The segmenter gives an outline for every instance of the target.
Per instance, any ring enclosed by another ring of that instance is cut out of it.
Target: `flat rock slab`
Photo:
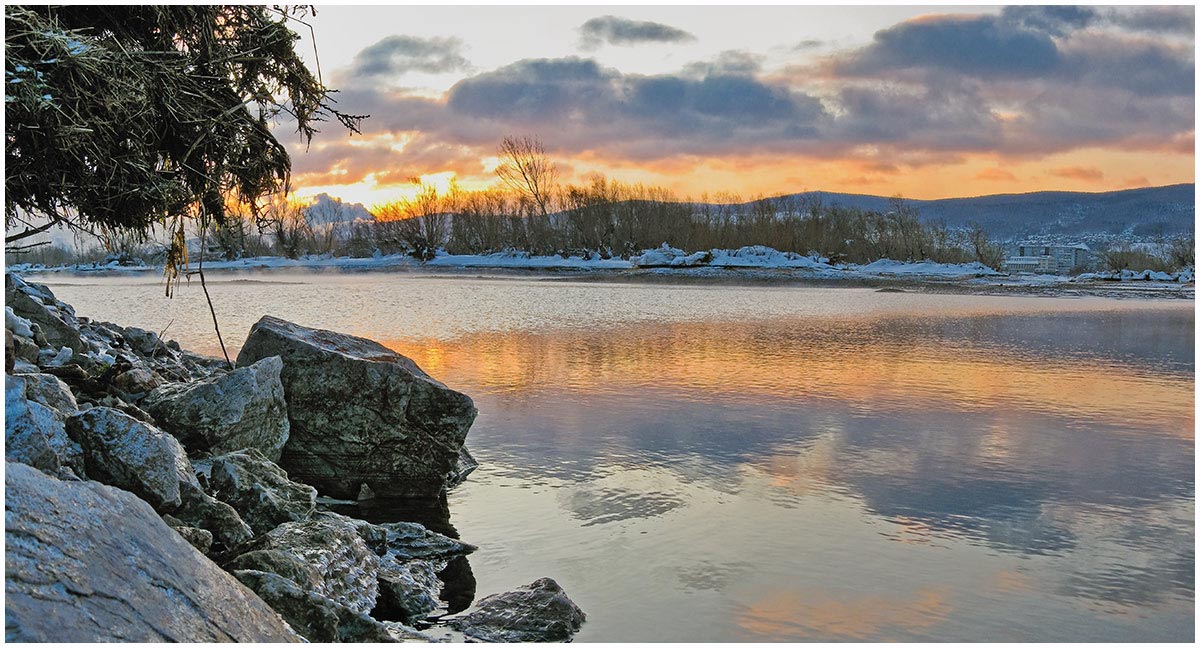
[[[93,482],[62,482],[25,465],[6,463],[5,637],[7,641],[56,642],[293,642],[300,639],[269,606],[181,538],[146,503],[130,493]]]
[[[477,412],[468,396],[448,388],[423,372],[413,361],[373,341],[329,331],[307,328],[268,315],[254,325],[238,358],[239,367],[276,355],[284,362],[281,376],[292,430],[279,462],[291,478],[315,486],[322,494],[341,499],[353,499],[366,489],[380,496],[432,496],[461,479],[463,442]]]

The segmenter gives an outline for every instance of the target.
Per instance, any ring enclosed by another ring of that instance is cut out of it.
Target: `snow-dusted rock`
[[[92,482],[58,481],[33,469],[10,461],[6,466],[5,639],[14,642],[291,642],[299,639],[268,605],[189,545],[143,501],[124,491]]]
[[[315,486],[324,494],[343,499],[356,498],[364,484],[380,496],[433,495],[461,478],[460,454],[468,430],[477,413],[470,398],[446,387],[423,372],[413,361],[371,341],[333,332],[307,328],[268,315],[254,325],[237,361],[243,367],[272,356],[281,356],[283,365],[281,376],[292,431],[279,462],[292,478]]]
[[[21,375],[5,375],[5,444],[6,458],[32,466],[52,474],[57,474],[65,467],[80,475],[83,475],[83,456],[80,447],[69,438],[62,420],[62,415],[54,409],[29,398],[29,377]]]
[[[542,578],[529,585],[511,592],[493,595],[478,601],[473,611],[463,616],[451,620],[450,624],[471,638],[487,642],[539,642],[568,640],[579,630],[586,618],[582,610],[569,599],[561,587],[550,578]]]
[[[21,374],[26,386],[26,396],[31,400],[42,404],[56,411],[64,418],[73,414],[78,411],[79,407],[74,395],[66,384],[55,376],[43,373]]]
[[[382,643],[404,640],[396,635],[395,631],[362,612],[357,612],[320,594],[302,587],[290,580],[274,573],[248,569],[238,569],[232,573],[283,617],[293,629],[309,641],[319,643],[346,642],[359,642]],[[414,630],[414,640],[421,635]]]
[[[309,575],[307,583],[297,583],[357,613],[369,613],[375,605],[378,592],[378,556],[363,540],[352,521],[341,516],[328,514],[300,522],[289,522],[278,526],[264,536],[263,549],[289,554],[308,567],[304,573]],[[279,574],[286,577],[290,574]]]
[[[375,614],[378,618],[408,622],[421,620],[440,606],[439,597],[444,586],[438,575],[452,559],[473,552],[475,547],[444,535],[429,530],[420,524],[407,522],[359,526],[359,532],[380,557],[379,566],[379,594]]]
[[[232,506],[257,534],[265,533],[285,522],[307,520],[315,508],[317,491],[312,487],[289,480],[286,472],[253,448],[221,455],[197,463],[196,468],[203,471],[204,485],[207,491],[218,499]]]
[[[193,452],[207,451],[217,453],[253,448],[260,451],[270,460],[278,460],[281,450],[288,439],[290,427],[280,375],[284,363],[277,357],[268,357],[223,375],[201,381],[166,385],[151,392],[140,404],[167,430]]]
[[[67,419],[66,428],[70,438],[82,447],[86,472],[90,478],[132,492],[148,502],[160,513],[174,512],[183,502],[181,487],[199,492],[199,486],[183,448],[176,439],[153,426],[138,420],[119,410],[106,407],[95,407]]]
[[[671,247],[664,242],[661,247],[645,251],[640,255],[631,257],[630,261],[633,266],[643,268],[668,267],[691,267],[705,265],[713,259],[710,251],[703,251],[689,254],[680,249]]]
[[[55,348],[66,347],[76,351],[85,351],[87,346],[80,337],[78,320],[70,306],[56,299],[51,291],[44,286],[25,282],[22,278],[11,273],[6,273],[6,291],[5,304],[18,316],[33,324],[37,324],[49,345]]]
[[[711,260],[708,265],[715,267],[740,268],[789,269],[830,270],[834,268],[828,264],[828,260],[815,255],[803,255],[793,252],[784,252],[762,245],[745,246],[735,250],[723,250],[715,249],[710,251]]]
[[[18,315],[16,315],[11,306],[5,306],[5,327],[16,335],[22,336],[31,339],[34,337],[30,321]]]
[[[439,607],[438,595],[443,585],[438,578],[436,565],[429,561],[413,561],[398,563],[384,560],[379,571],[379,593],[374,615],[380,618],[410,622],[421,620]]]
[[[883,276],[911,276],[947,278],[966,278],[994,276],[1003,274],[977,261],[968,263],[954,264],[947,264],[930,261],[910,262],[901,262],[888,259],[880,259],[865,265],[851,265],[850,269],[858,273]]]

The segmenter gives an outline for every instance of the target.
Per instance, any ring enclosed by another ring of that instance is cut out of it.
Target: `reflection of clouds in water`
[[[949,481],[935,478],[919,481],[890,479],[881,475],[856,476],[855,483],[863,495],[866,507],[876,514],[904,526],[915,520],[920,522],[933,533],[982,542],[995,549],[1033,554],[1057,554],[1071,549],[1076,545],[1071,531],[1041,516],[1041,503],[1050,496],[1050,486],[1045,483],[1017,483],[991,480]]]
[[[904,637],[906,633],[926,632],[944,620],[953,610],[951,589],[945,587],[929,586],[905,593],[859,595],[851,592],[838,592],[825,589],[787,589],[768,592],[739,611],[736,622],[747,633],[746,640],[785,640],[790,638],[825,639],[868,641],[884,636],[891,638]]]
[[[1056,588],[1059,594],[1090,601],[1106,611],[1125,611],[1168,602],[1193,602],[1195,589],[1194,505],[1191,501],[1163,501],[1138,507],[1107,510],[1096,507],[1075,508],[1063,505],[1050,507],[1050,513],[1079,531],[1080,550],[1061,558],[1066,576]]]

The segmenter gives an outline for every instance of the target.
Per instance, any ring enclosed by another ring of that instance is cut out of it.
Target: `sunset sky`
[[[358,137],[328,125],[307,150],[285,123],[276,131],[293,151],[295,185],[302,196],[323,193],[370,205],[414,193],[413,177],[443,185],[452,175],[467,189],[494,184],[495,149],[506,134],[539,137],[560,165],[563,181],[583,182],[595,171],[626,181],[664,185],[686,196],[732,192],[747,196],[821,190],[931,198],[1057,189],[1097,191],[1194,181],[1194,7],[637,7],[367,7],[327,6],[313,19],[323,77],[346,112],[371,114]],[[305,33],[298,47],[312,62],[312,43]]]

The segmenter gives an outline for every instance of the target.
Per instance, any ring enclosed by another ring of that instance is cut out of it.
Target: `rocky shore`
[[[6,639],[10,641],[311,641],[569,641],[586,617],[551,578],[474,602],[474,581],[465,557],[476,548],[456,537],[445,510],[444,491],[463,481],[476,464],[464,445],[476,411],[470,398],[430,378],[412,361],[372,341],[265,317],[254,325],[235,365],[195,355],[149,331],[79,317],[46,287],[6,275],[6,588]],[[410,521],[373,523],[353,516],[356,501],[401,498],[444,512],[439,531]]]

